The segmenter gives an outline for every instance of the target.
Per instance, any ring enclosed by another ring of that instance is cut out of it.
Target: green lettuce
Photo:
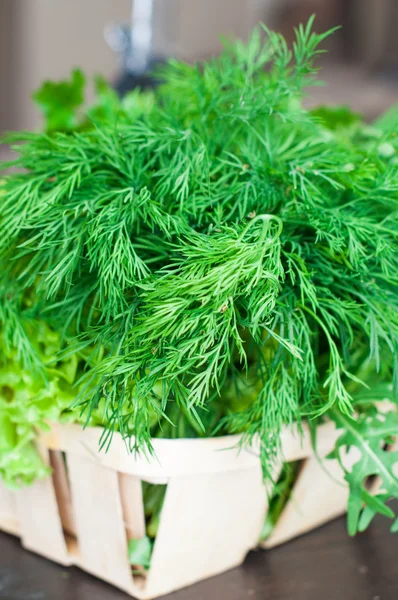
[[[0,432],[0,476],[8,487],[15,488],[29,484],[38,479],[48,476],[50,470],[43,462],[33,443],[38,431],[48,429],[47,421],[80,420],[79,411],[70,410],[76,395],[74,384],[78,375],[79,355],[73,354],[60,360],[57,356],[61,346],[60,335],[51,330],[49,326],[42,322],[37,322],[34,327],[35,348],[45,367],[43,374],[31,372],[22,366],[15,351],[3,351],[0,356]]]

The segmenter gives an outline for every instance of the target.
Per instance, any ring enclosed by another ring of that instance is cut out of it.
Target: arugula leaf
[[[394,513],[390,507],[385,504],[391,497],[387,494],[379,494],[375,496],[371,496],[370,494],[367,494],[367,504],[363,509],[360,516],[358,523],[358,531],[361,532],[365,531],[368,527],[373,519],[377,514],[381,514],[389,518],[394,518]],[[390,530],[393,531],[394,523]]]
[[[398,498],[398,478],[394,471],[394,467],[398,462],[398,452],[389,452],[387,446],[398,431],[398,412],[390,412],[384,415],[377,414],[369,415],[368,413],[360,415],[354,420],[334,410],[331,414],[331,418],[335,420],[336,424],[344,430],[336,443],[335,449],[331,456],[338,459],[344,469],[340,450],[355,447],[360,451],[360,457],[349,472],[346,469],[345,478],[349,485],[350,491],[347,520],[349,534],[353,535],[358,531],[362,531],[370,522],[374,515],[378,513],[390,518],[394,518],[394,512],[385,504],[390,498]],[[382,482],[381,491],[373,497],[366,488],[368,478],[375,475],[380,477]]]

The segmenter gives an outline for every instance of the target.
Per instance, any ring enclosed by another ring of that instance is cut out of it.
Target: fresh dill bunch
[[[385,384],[385,395],[396,402],[398,329],[398,117],[395,109],[371,125],[346,109],[305,110],[302,103],[307,86],[317,83],[315,62],[326,34],[315,34],[312,20],[298,28],[292,50],[278,33],[256,30],[247,44],[229,44],[220,57],[191,66],[173,60],[161,70],[162,85],[154,93],[134,92],[121,102],[101,81],[97,82],[98,102],[80,117],[75,94],[68,93],[62,128],[51,111],[51,85],[40,96],[49,122],[44,132],[12,134],[9,138],[19,156],[12,164],[18,171],[4,176],[1,187],[0,236],[0,321],[6,344],[15,344],[23,363],[33,369],[34,359],[20,309],[20,300],[29,297],[31,311],[64,336],[65,352],[101,346],[103,354],[84,375],[77,400],[88,421],[100,406],[110,434],[116,427],[136,449],[150,448],[153,434],[168,434],[183,421],[194,435],[241,432],[243,444],[259,438],[265,474],[280,450],[279,436],[282,426],[330,417],[340,423],[355,423],[354,414],[366,414],[368,404],[356,401],[360,389]],[[364,436],[366,418],[358,426],[358,436]],[[391,495],[397,491],[390,479]],[[362,498],[357,479],[356,495]]]

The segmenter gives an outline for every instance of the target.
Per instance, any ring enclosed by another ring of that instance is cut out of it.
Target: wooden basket
[[[9,492],[0,483],[0,529],[20,537],[24,547],[64,565],[75,565],[140,599],[157,597],[234,567],[243,562],[248,551],[257,547],[267,508],[267,495],[262,478],[257,448],[236,451],[237,436],[208,439],[154,440],[156,459],[129,455],[119,433],[115,435],[108,453],[97,451],[101,429],[90,428],[83,431],[79,426],[54,424],[50,432],[40,437],[37,444],[43,458],[53,468],[53,476],[15,492]],[[338,461],[328,459],[325,465],[313,453],[308,430],[302,439],[288,430],[282,434],[284,461],[304,460],[290,500],[271,536],[263,546],[269,548],[314,528],[344,512],[347,505],[348,493]],[[128,559],[128,539],[139,539],[146,534],[141,481],[168,485],[149,571],[145,574],[133,575]],[[333,449],[337,434],[333,423],[327,423],[318,429],[318,455],[324,457]]]

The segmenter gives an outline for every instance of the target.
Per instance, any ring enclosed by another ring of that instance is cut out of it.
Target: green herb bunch
[[[350,531],[356,531],[375,511],[394,516],[386,501],[398,495],[398,480],[393,470],[396,454],[383,450],[397,432],[398,420],[394,410],[379,420],[376,402],[387,398],[396,403],[398,327],[398,137],[398,112],[394,110],[371,125],[347,110],[306,110],[302,103],[306,87],[317,83],[315,62],[326,34],[312,33],[312,20],[297,29],[292,51],[279,33],[256,29],[247,45],[236,41],[218,57],[196,66],[172,60],[161,72],[162,85],[154,93],[134,92],[121,101],[99,80],[97,104],[81,115],[79,105],[84,78],[74,74],[75,94],[65,84],[47,84],[37,96],[48,116],[46,132],[15,134],[9,137],[19,155],[12,165],[20,170],[4,177],[1,189],[0,233],[1,295],[0,320],[6,345],[14,346],[25,369],[34,365],[34,353],[20,317],[19,298],[28,298],[34,315],[63,336],[63,357],[90,349],[93,367],[85,370],[76,403],[88,422],[94,410],[102,406],[109,435],[117,428],[135,449],[151,449],[152,435],[207,435],[230,432],[242,432],[242,444],[258,437],[265,474],[280,450],[279,436],[282,426],[333,418],[344,430],[336,451],[357,444],[363,457],[347,477],[351,486]],[[384,485],[377,499],[371,499],[364,486],[367,476],[380,474]],[[12,321],[4,307],[12,304]]]

